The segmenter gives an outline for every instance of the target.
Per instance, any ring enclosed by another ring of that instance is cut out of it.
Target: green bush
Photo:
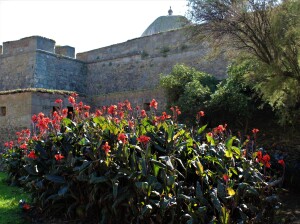
[[[271,222],[276,200],[275,190],[272,183],[273,179],[270,175],[268,155],[261,151],[257,152],[254,147],[257,131],[243,143],[226,129],[226,125],[221,125],[207,133],[204,133],[206,126],[199,127],[193,131],[177,123],[177,117],[180,113],[179,108],[175,109],[173,116],[163,113],[159,116],[156,114],[157,102],[152,100],[150,113],[146,114],[145,110],[132,109],[128,101],[99,110],[91,114],[88,106],[76,102],[75,98],[71,96],[69,100],[75,108],[72,119],[67,118],[66,109],[62,109],[61,99],[56,101],[61,109],[50,118],[41,113],[33,116],[34,127],[31,134],[28,130],[19,133],[17,142],[7,143],[7,152],[4,156],[10,176],[32,192],[34,207],[41,217],[52,219],[78,220],[95,223],[206,223]]]

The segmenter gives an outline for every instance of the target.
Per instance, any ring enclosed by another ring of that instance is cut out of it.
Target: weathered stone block
[[[55,46],[55,53],[61,55],[72,58],[75,58],[75,48],[70,46]]]

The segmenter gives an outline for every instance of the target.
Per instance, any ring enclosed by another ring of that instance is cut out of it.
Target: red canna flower
[[[252,133],[255,134],[259,132],[259,129],[254,128],[253,130],[252,128]]]
[[[124,112],[123,111],[119,111],[119,113],[118,113],[120,118],[123,119],[124,117]]]
[[[61,99],[56,99],[55,102],[56,104],[60,104],[64,101]]]
[[[150,101],[150,107],[152,107],[157,110],[158,103],[157,102],[155,99],[152,99],[151,103]]]
[[[218,132],[222,132],[226,130],[224,126],[223,125],[219,125],[216,129]]]
[[[37,157],[34,151],[31,151],[27,156],[27,157],[32,159],[36,159]]]
[[[121,133],[118,135],[118,140],[122,142],[124,145],[126,142],[127,137],[126,134],[122,133]]]
[[[60,154],[56,154],[55,157],[56,160],[59,161],[63,159],[64,158],[66,158],[64,156]]]
[[[107,141],[102,147],[102,148],[105,152],[105,153],[107,156],[110,151],[110,147],[111,148],[108,143]]]
[[[199,111],[198,113],[200,117],[206,116],[205,115],[204,111]]]
[[[127,109],[128,110],[132,110],[131,105],[131,103],[127,100],[125,100],[124,103]]]
[[[76,93],[72,93],[71,96],[75,98],[79,95]]]
[[[230,181],[229,180],[229,176],[227,174],[223,174],[223,180],[226,182]]]
[[[213,133],[212,132],[208,132],[207,135],[211,137],[213,136]]]
[[[95,116],[98,117],[102,115],[102,113],[98,108],[95,113]]]
[[[107,109],[109,110],[107,110],[109,114],[114,115],[115,113],[115,109],[118,107],[116,105],[112,105]]]
[[[143,117],[143,118],[147,116],[146,111],[145,110],[141,110],[141,117]]]
[[[134,126],[134,122],[129,120],[128,122],[128,126],[132,129]]]
[[[278,159],[278,163],[284,167],[285,167],[285,163],[283,159],[279,160]]]
[[[84,115],[85,118],[88,118],[89,116],[89,112],[85,112]]]
[[[137,139],[138,141],[144,144],[147,144],[150,140],[151,138],[147,136],[143,135],[142,135],[138,138]]]
[[[24,142],[21,146],[20,144],[20,148],[24,150],[27,150],[27,144],[25,143]]]
[[[176,107],[176,112],[178,116],[179,114],[180,116],[181,112],[178,107]]]
[[[258,163],[259,162],[261,162],[263,157],[262,155],[262,151],[258,151],[257,154]]]
[[[70,103],[70,104],[74,105],[76,101],[74,97],[73,96],[69,96],[68,100]]]
[[[83,106],[84,110],[90,110],[90,106],[86,105]]]
[[[65,107],[62,111],[63,116],[67,116],[68,112],[68,109],[66,108]]]
[[[31,208],[29,204],[25,203],[22,205],[22,209],[27,211],[28,210]]]
[[[34,114],[32,117],[32,122],[35,123],[36,123],[38,119],[37,115]]]
[[[268,168],[270,168],[271,164],[270,163],[270,156],[267,154],[263,156],[262,159],[263,164]]]

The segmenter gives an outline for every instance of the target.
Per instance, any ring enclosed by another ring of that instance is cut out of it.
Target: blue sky
[[[56,0],[49,1],[43,0],[33,0],[29,1],[25,0],[0,0],[0,44],[7,41],[17,40],[29,36],[38,35],[55,40],[57,45],[69,45],[75,47],[77,53],[103,47],[122,42],[139,37],[148,26],[159,16],[166,15],[171,5],[174,15],[185,15],[187,9],[185,0],[122,0]]]

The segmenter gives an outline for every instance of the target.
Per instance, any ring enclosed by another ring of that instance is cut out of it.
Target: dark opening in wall
[[[143,108],[145,111],[150,111],[150,103],[144,103]]]
[[[6,116],[6,107],[2,106],[1,108],[0,106],[0,116]]]
[[[67,109],[68,109],[68,113],[67,118],[72,119],[74,118],[74,111],[73,107],[68,106]]]

